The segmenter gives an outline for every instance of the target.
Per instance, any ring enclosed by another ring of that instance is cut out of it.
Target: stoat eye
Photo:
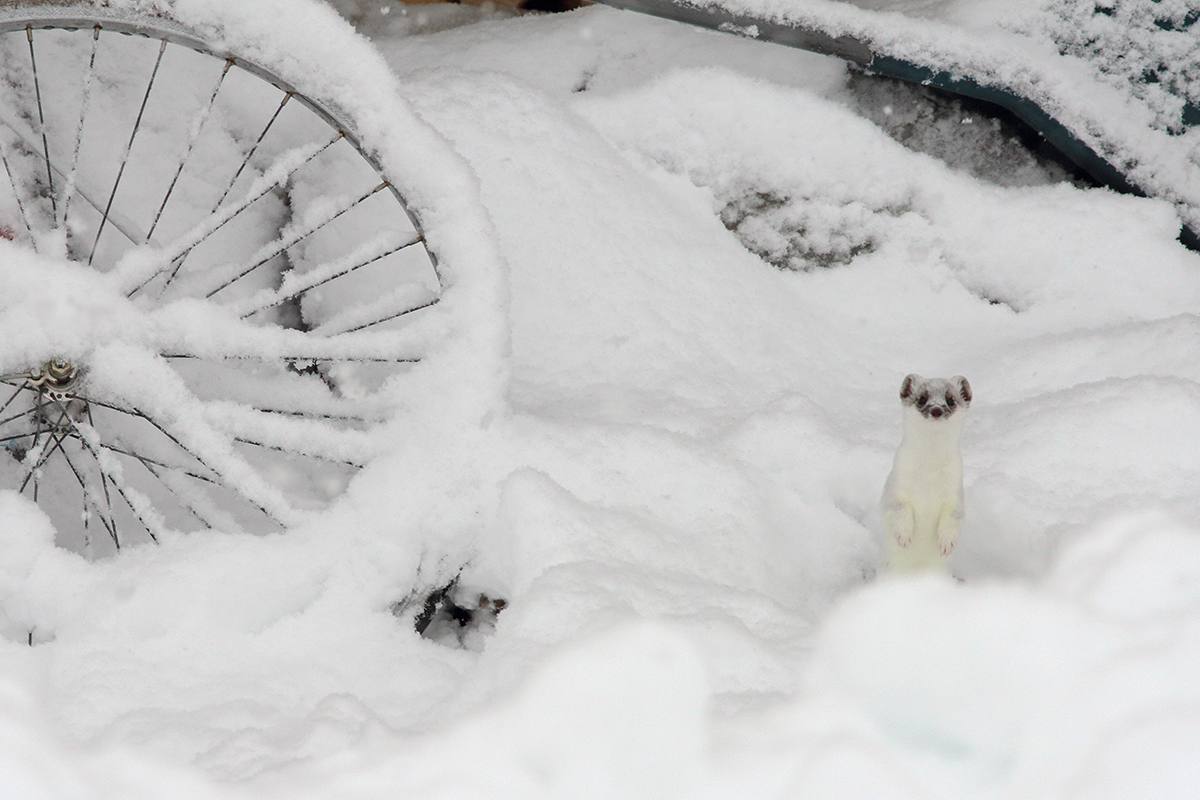
[[[949,394],[947,394],[945,399],[947,408],[952,410],[955,406],[956,402],[953,396]]]
[[[917,403],[918,407],[924,407],[928,402],[929,398],[927,394],[923,394],[918,397]]]

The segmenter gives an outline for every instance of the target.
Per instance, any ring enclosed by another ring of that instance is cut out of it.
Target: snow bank
[[[829,702],[870,731],[929,789],[952,796],[1125,797],[1151,791],[1155,796],[1184,797],[1194,787],[1197,722],[1190,710],[1195,701],[1200,573],[1197,531],[1158,514],[1112,520],[1081,537],[1063,553],[1047,582],[1038,588],[999,584],[962,587],[935,581],[882,584],[854,597],[830,616],[816,646],[808,685],[817,702]]]
[[[1200,643],[1200,532],[1158,513],[1114,519],[1076,537],[1041,585],[987,582],[965,586],[934,578],[880,583],[851,594],[826,618],[805,660],[803,687],[792,701],[732,717],[714,712],[710,694],[713,678],[698,629],[678,620],[641,621],[625,613],[540,659],[517,693],[446,728],[414,738],[378,731],[354,752],[285,768],[259,776],[254,796],[373,797],[382,792],[432,798],[473,794],[489,798],[588,797],[844,797],[847,790],[900,796],[1121,798],[1151,790],[1156,797],[1188,797],[1194,786],[1200,729],[1194,716]],[[3,730],[15,747],[3,773],[7,787],[33,798],[153,796],[168,787],[172,796],[230,797],[229,788],[208,786],[130,754],[81,752],[60,744],[20,689],[8,688],[2,708]],[[333,719],[349,720],[358,712],[344,699],[340,712],[324,703],[326,732],[311,731],[313,747],[329,746]],[[295,721],[287,729],[292,737],[307,728]]]

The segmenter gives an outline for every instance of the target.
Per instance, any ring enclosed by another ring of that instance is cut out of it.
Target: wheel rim
[[[35,270],[59,270],[35,259],[7,276],[13,298],[0,313],[0,331],[22,318],[21,347],[1,348],[0,438],[3,485],[31,496],[50,513],[64,545],[92,554],[168,532],[211,527],[259,532],[285,528],[339,495],[351,475],[374,451],[370,427],[389,414],[380,386],[420,357],[405,327],[419,311],[436,303],[442,283],[417,221],[340,111],[306,97],[263,67],[214,49],[166,19],[120,18],[75,10],[39,17],[0,16],[0,157],[0,234],[44,255],[76,262],[47,280]],[[24,293],[69,309],[29,324]],[[70,311],[100,302],[101,322]]]

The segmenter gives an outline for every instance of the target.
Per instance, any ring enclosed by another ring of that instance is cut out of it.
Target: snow
[[[251,41],[294,82],[334,94],[363,118],[388,167],[408,182],[448,286],[445,303],[412,337],[438,346],[391,388],[400,412],[382,427],[370,461],[335,504],[276,535],[174,534],[96,561],[55,546],[52,524],[27,497],[0,492],[0,797],[28,798],[713,797],[1190,797],[1200,777],[1200,447],[1200,257],[1178,245],[1178,206],[1039,177],[1003,186],[898,144],[867,118],[841,62],[596,6],[556,17],[453,10],[456,27],[364,22],[385,60],[361,41],[349,60],[314,43],[311,62],[334,65],[313,75],[292,55],[312,26],[341,24],[316,5],[285,25],[278,5],[179,0],[187,21]],[[901,431],[898,389],[905,373],[968,376],[975,391],[963,438],[967,517],[949,577],[876,578],[875,508]],[[101,277],[5,243],[4,367],[74,346],[72,315],[87,313],[106,337],[162,345],[186,327],[187,303],[150,313],[131,306]],[[396,604],[458,576],[460,590],[507,599],[493,632],[463,649],[418,636]],[[979,24],[990,4],[905,3],[885,13],[915,30],[946,24],[947,13]],[[48,274],[68,289],[30,310],[10,299]],[[158,374],[112,343],[95,347],[136,374]],[[238,338],[237,320],[222,320],[209,343]],[[885,18],[838,8],[862,24]],[[188,401],[159,394],[165,413]]]
[[[1197,11],[1194,2],[1162,3],[1145,0],[1109,3],[1020,1],[999,3],[970,0],[888,0],[851,3],[838,0],[704,0],[694,5],[853,39],[869,47],[872,52],[955,78],[965,78],[1033,103],[1145,193],[1172,201],[1192,230],[1200,223],[1200,176],[1194,157],[1198,128],[1188,129],[1196,106],[1184,107],[1196,89],[1191,68],[1196,38],[1189,32]]]

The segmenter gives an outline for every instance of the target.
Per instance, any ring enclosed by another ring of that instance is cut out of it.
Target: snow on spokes
[[[9,279],[45,301],[93,311],[29,317],[30,298],[9,293],[7,316],[23,329],[2,357],[7,380],[15,388],[0,435],[8,444],[7,482],[48,506],[67,546],[93,553],[95,519],[118,548],[127,529],[157,538],[167,529],[202,527],[269,530],[298,521],[297,508],[318,508],[339,494],[347,478],[373,451],[366,428],[388,414],[376,393],[389,376],[420,359],[423,343],[404,333],[407,316],[436,302],[442,281],[413,216],[356,135],[353,125],[255,64],[213,51],[178,25],[136,15],[126,20],[84,10],[78,19],[0,20],[6,83],[0,94],[5,134],[0,144],[8,186],[0,210],[19,245],[75,260],[104,276],[95,282],[67,270],[57,285],[35,275]],[[49,388],[39,376],[59,363],[70,377]]]

